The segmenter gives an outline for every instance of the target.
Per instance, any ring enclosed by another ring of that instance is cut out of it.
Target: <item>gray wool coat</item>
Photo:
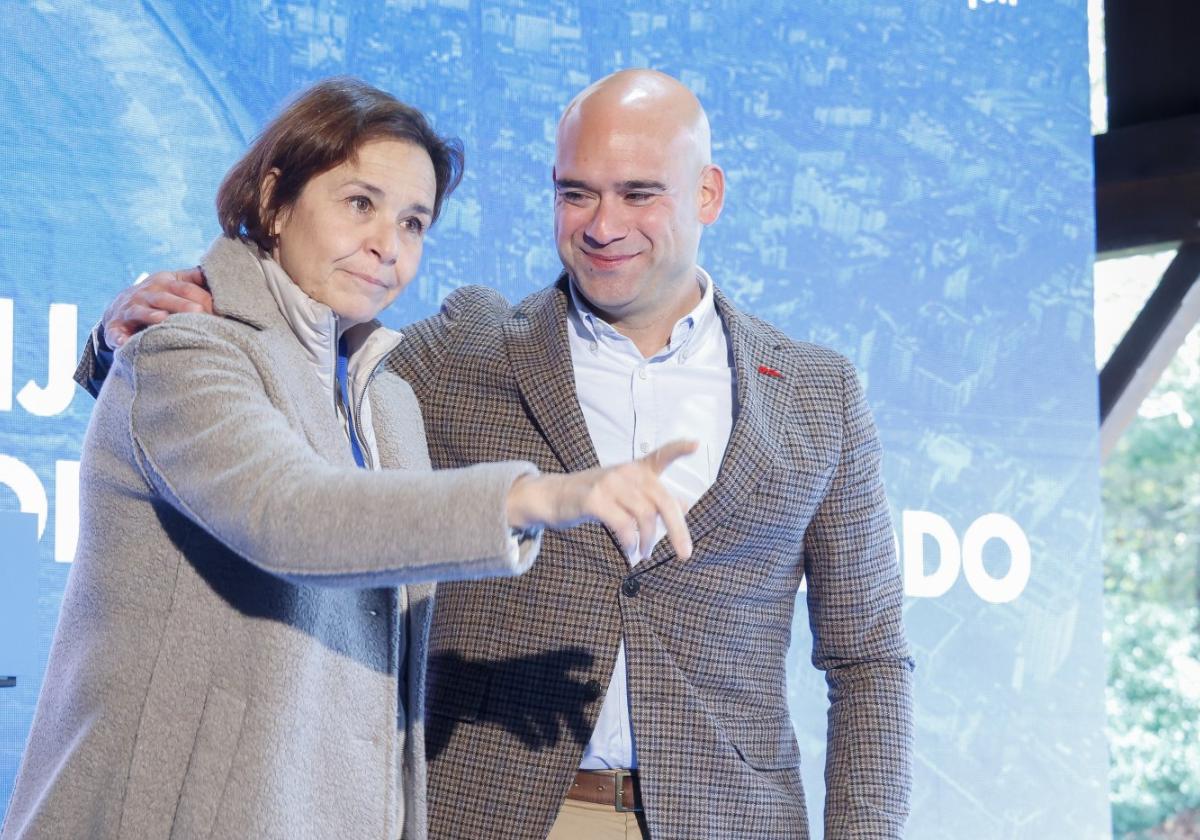
[[[2,833],[3,839],[365,838],[423,840],[425,836],[424,675],[433,586],[412,583],[519,573],[532,561],[533,544],[514,554],[503,504],[512,481],[535,468],[519,461],[430,473],[421,413],[409,385],[381,365],[366,385],[383,472],[360,471],[325,391],[265,284],[260,264],[245,245],[222,238],[203,261],[219,317],[181,314],[141,333],[118,352],[89,426],[81,462],[81,536],[31,734]]]

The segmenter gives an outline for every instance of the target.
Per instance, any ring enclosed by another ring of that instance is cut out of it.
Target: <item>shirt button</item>
[[[639,447],[640,451],[644,454],[648,453],[650,450],[650,446],[648,442],[640,442]]]
[[[646,380],[647,378],[647,372],[645,367],[640,367],[638,373],[639,379]]]
[[[637,578],[627,578],[622,585],[622,591],[626,596],[633,597],[638,594],[641,585]]]
[[[593,341],[588,344],[589,350],[593,353],[598,353],[598,343],[595,341]]]

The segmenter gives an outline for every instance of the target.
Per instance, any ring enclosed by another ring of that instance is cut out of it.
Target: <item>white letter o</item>
[[[997,513],[991,513],[980,517],[967,529],[962,542],[962,569],[968,583],[978,596],[989,603],[1000,604],[1013,601],[1022,593],[1028,582],[1031,571],[1031,549],[1027,538],[1020,526],[1010,517]],[[1010,568],[1005,576],[999,579],[992,577],[987,571],[983,562],[983,547],[991,539],[1000,539],[1008,546],[1011,556]]]

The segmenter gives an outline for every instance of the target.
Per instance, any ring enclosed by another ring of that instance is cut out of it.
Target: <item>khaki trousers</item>
[[[632,812],[619,812],[612,806],[566,799],[546,840],[649,840],[649,833],[643,829],[639,821],[640,814]]]

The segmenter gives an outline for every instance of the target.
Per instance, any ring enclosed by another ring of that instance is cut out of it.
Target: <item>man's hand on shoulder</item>
[[[138,284],[124,289],[108,306],[102,318],[104,343],[114,349],[124,344],[131,336],[148,326],[162,322],[169,314],[185,312],[212,312],[212,298],[206,287],[202,270],[198,267],[184,270],[156,272]]]

